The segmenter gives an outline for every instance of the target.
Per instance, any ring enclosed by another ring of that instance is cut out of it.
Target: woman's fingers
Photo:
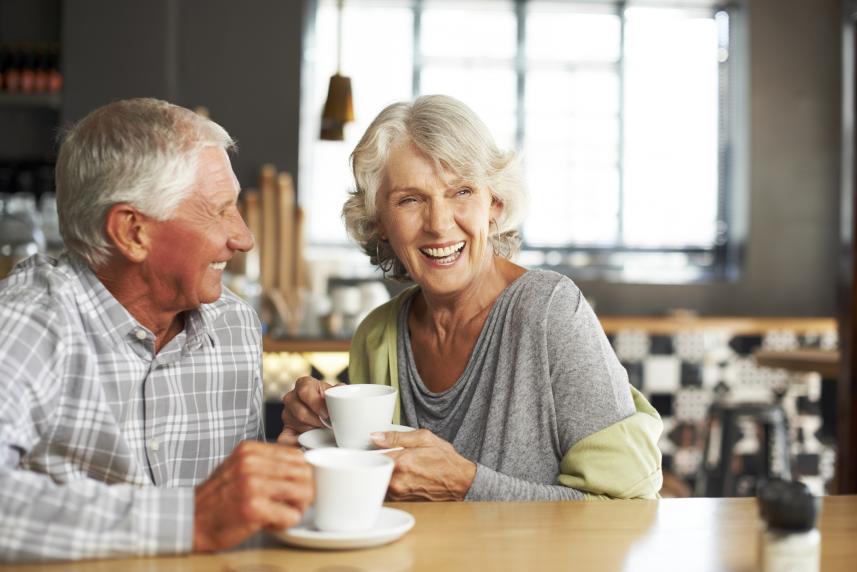
[[[313,428],[323,427],[318,415],[327,416],[327,410],[324,404],[323,390],[318,386],[324,383],[312,378],[307,377],[298,379],[294,389],[283,396],[284,409],[282,415],[282,419],[285,427],[289,427],[300,433]]]
[[[297,447],[299,444],[298,438],[299,434],[298,431],[290,427],[284,427],[283,431],[280,434],[277,438],[277,443],[280,445]]]
[[[430,430],[423,429],[412,431],[393,431],[373,433],[371,435],[372,440],[378,447],[385,448],[393,448],[400,447],[407,448],[435,446],[445,442],[436,437]]]
[[[315,415],[328,418],[329,414],[326,405],[324,393],[330,386],[325,382],[306,376],[297,380],[295,386],[294,391],[301,403]]]

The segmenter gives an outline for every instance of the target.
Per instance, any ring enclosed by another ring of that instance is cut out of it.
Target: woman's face
[[[414,281],[420,285],[426,293],[436,295],[450,295],[472,286],[490,267],[493,253],[489,239],[489,221],[500,214],[502,206],[493,200],[489,190],[461,181],[440,169],[413,145],[405,141],[393,147],[388,157],[383,181],[376,198],[381,234],[388,241]]]

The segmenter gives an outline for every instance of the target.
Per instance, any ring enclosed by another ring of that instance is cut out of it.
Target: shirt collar
[[[120,343],[141,330],[151,333],[114,297],[85,262],[72,254],[66,252],[63,256],[78,277],[82,286],[78,299],[82,313],[100,325],[98,329],[103,336],[112,338],[114,342]],[[211,325],[219,314],[221,299],[213,304],[204,305],[200,308],[184,312],[185,351],[198,348],[202,342],[208,342],[212,347],[216,347],[216,338],[212,333]]]

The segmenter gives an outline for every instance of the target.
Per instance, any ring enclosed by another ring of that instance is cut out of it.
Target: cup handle
[[[332,430],[333,428],[329,421],[324,418],[320,416],[318,416],[319,421],[327,428]]]

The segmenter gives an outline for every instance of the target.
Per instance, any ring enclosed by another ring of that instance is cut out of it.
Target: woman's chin
[[[436,295],[448,295],[461,290],[479,278],[465,271],[467,266],[456,264],[454,268],[446,267],[437,268],[433,266],[429,267],[422,267],[418,275],[411,274],[415,281],[422,289],[425,292]]]

